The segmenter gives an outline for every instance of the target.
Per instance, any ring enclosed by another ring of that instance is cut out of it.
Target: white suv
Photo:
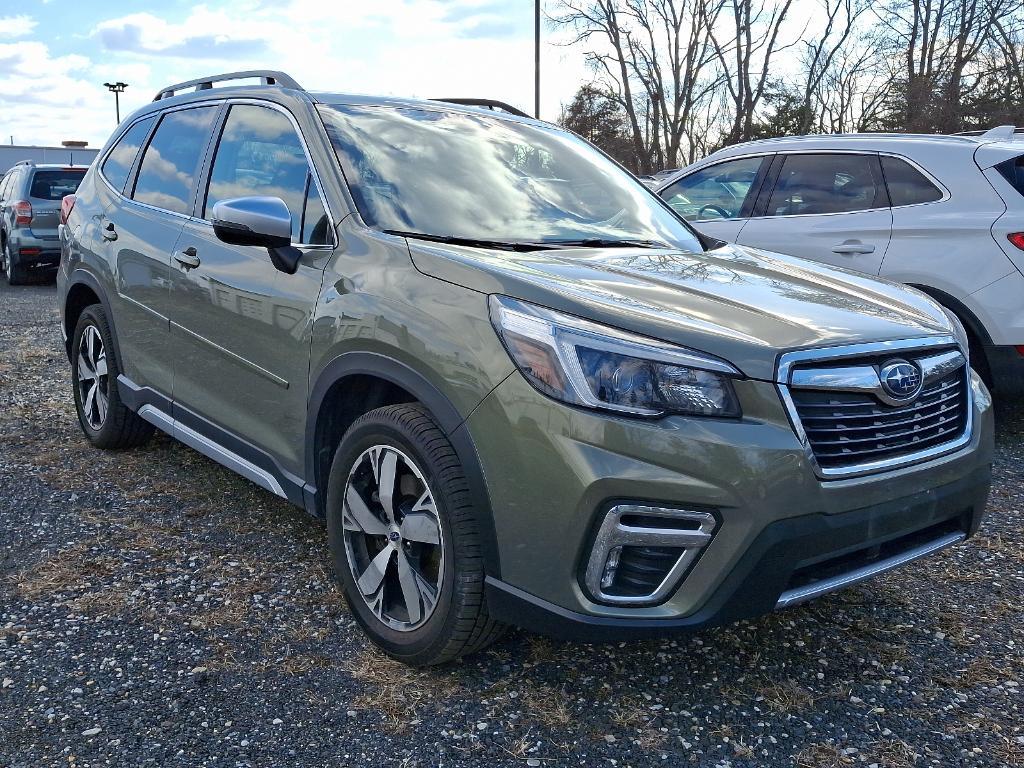
[[[678,172],[658,186],[658,192],[681,216],[703,232],[718,239],[825,262],[912,285],[930,295],[958,316],[971,335],[973,366],[991,383],[994,378],[1003,388],[1020,388],[1024,377],[1024,138],[1005,126],[978,136],[871,134],[806,136],[763,140],[728,147]]]

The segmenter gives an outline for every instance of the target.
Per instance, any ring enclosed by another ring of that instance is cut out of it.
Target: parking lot
[[[53,287],[3,288],[0,299],[0,765],[15,768],[51,765],[229,765],[233,766],[460,765],[1000,766],[1024,764],[1024,630],[1020,622],[1024,585],[1024,401],[999,402],[995,479],[988,520],[975,540],[880,580],[760,620],[689,636],[608,646],[567,644],[515,631],[485,653],[443,668],[414,672],[375,652],[355,626],[330,580],[324,524],[163,435],[141,450],[123,453],[92,450],[80,434],[69,392]]]

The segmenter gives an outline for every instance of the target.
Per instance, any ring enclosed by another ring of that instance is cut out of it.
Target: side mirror
[[[214,205],[211,218],[215,235],[223,242],[234,245],[266,247],[275,268],[292,275],[296,272],[302,252],[291,246],[291,214],[285,202],[278,197],[255,196],[221,200]]]
[[[243,197],[221,200],[215,204],[212,213],[212,223],[216,236],[223,242],[235,245],[246,245],[276,248],[289,246],[291,241],[291,214],[284,201],[276,197]]]

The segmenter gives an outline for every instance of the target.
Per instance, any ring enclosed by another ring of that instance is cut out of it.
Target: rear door
[[[676,213],[704,234],[728,242],[735,242],[751,210],[773,155],[763,155],[728,160],[698,169],[684,176],[659,192]]]
[[[122,184],[126,196],[107,207],[99,222],[101,238],[107,242],[117,293],[117,327],[124,374],[138,386],[151,388],[168,397],[171,393],[172,369],[169,347],[170,273],[171,255],[194,203],[197,175],[212,134],[212,128],[220,105],[208,105],[168,111],[159,120],[139,160],[133,160],[151,125],[142,120],[134,125],[104,161],[101,172],[115,190]],[[124,162],[136,165],[138,171],[123,175]]]
[[[877,153],[830,152],[780,154],[775,158],[768,181],[755,204],[753,215],[744,225],[737,241],[742,244],[840,266],[871,274],[878,274],[891,238],[892,216]]]
[[[333,229],[297,127],[286,112],[268,104],[231,103],[193,219],[186,223],[172,263],[171,332],[175,366],[173,393],[176,419],[209,434],[211,424],[246,442],[240,453],[252,456],[252,448],[269,455],[287,471],[302,476],[312,316],[334,240]],[[293,246],[304,252],[295,275],[276,270],[265,247],[229,245],[218,240],[209,221],[216,201],[247,196],[271,196],[283,199],[291,212]]]

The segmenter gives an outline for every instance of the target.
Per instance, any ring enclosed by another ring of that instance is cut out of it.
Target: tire
[[[27,284],[29,282],[27,272],[23,266],[15,262],[8,242],[4,242],[4,259],[6,278],[9,285],[14,286]]]
[[[120,371],[114,348],[109,323],[101,304],[93,304],[83,310],[78,320],[72,339],[72,385],[79,422],[84,434],[95,447],[107,449],[121,449],[141,446],[149,440],[155,429],[121,402],[116,382]]]
[[[393,658],[414,667],[441,664],[481,649],[500,637],[505,627],[489,617],[484,597],[484,571],[480,538],[465,476],[453,446],[427,410],[418,404],[401,404],[375,409],[354,422],[342,439],[332,463],[327,491],[327,521],[330,549],[336,577],[357,622],[376,645]],[[385,493],[390,475],[393,501]]]

